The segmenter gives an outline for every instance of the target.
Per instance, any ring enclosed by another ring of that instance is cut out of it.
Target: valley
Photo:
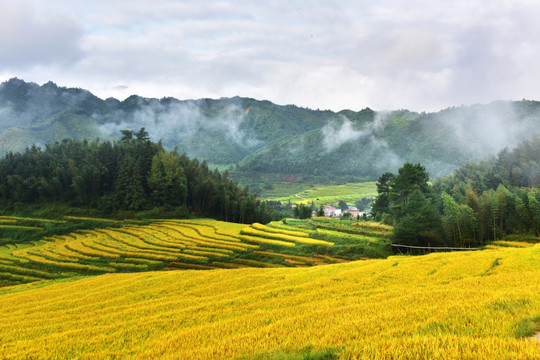
[[[454,107],[431,113],[403,110],[387,111],[315,110],[241,97],[197,100],[155,99],[133,95],[122,101],[112,98],[103,100],[83,89],[61,87],[51,82],[39,85],[14,78],[0,85],[0,359],[202,359],[267,360],[320,359],[537,359],[540,345],[534,337],[540,330],[540,142],[538,137],[539,101],[496,101],[488,104]]]

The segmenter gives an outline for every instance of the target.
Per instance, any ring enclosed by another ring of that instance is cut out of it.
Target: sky
[[[0,0],[0,82],[13,77],[40,84],[52,81],[61,86],[87,89],[101,98],[114,97],[120,100],[134,94],[151,98],[174,97],[180,99],[214,98],[240,96],[316,109],[352,109],[435,111],[449,107],[503,100],[540,99],[540,20],[540,1],[458,0],[321,1],[293,0],[256,1],[92,0]]]

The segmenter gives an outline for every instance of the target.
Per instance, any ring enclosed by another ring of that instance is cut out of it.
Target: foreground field
[[[37,358],[80,359],[110,358],[161,359],[289,359],[320,355],[330,359],[539,359],[540,342],[526,338],[533,332],[540,314],[540,244],[521,243],[515,248],[502,243],[483,251],[433,254],[415,257],[395,256],[382,260],[361,261],[305,268],[244,269],[199,271],[191,270],[100,275],[75,281],[44,286],[43,282],[16,286],[0,297],[0,358],[19,359]]]

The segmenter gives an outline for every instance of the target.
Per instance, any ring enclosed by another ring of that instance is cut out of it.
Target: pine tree
[[[138,210],[142,207],[145,200],[145,194],[142,186],[141,175],[140,171],[136,162],[128,153],[124,157],[120,165],[117,179],[115,192],[117,205],[119,209]]]

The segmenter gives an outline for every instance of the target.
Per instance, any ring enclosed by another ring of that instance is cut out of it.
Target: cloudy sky
[[[372,108],[376,110],[407,109],[418,111],[435,111],[446,107],[503,100],[540,99],[540,1],[460,0],[321,1],[293,0],[257,1],[91,0],[0,0],[0,82],[15,77],[40,84],[50,80],[61,86],[86,88],[101,98],[113,96],[121,100],[132,94],[158,98],[169,96],[184,99],[231,97],[237,95],[308,107],[334,110]]]

